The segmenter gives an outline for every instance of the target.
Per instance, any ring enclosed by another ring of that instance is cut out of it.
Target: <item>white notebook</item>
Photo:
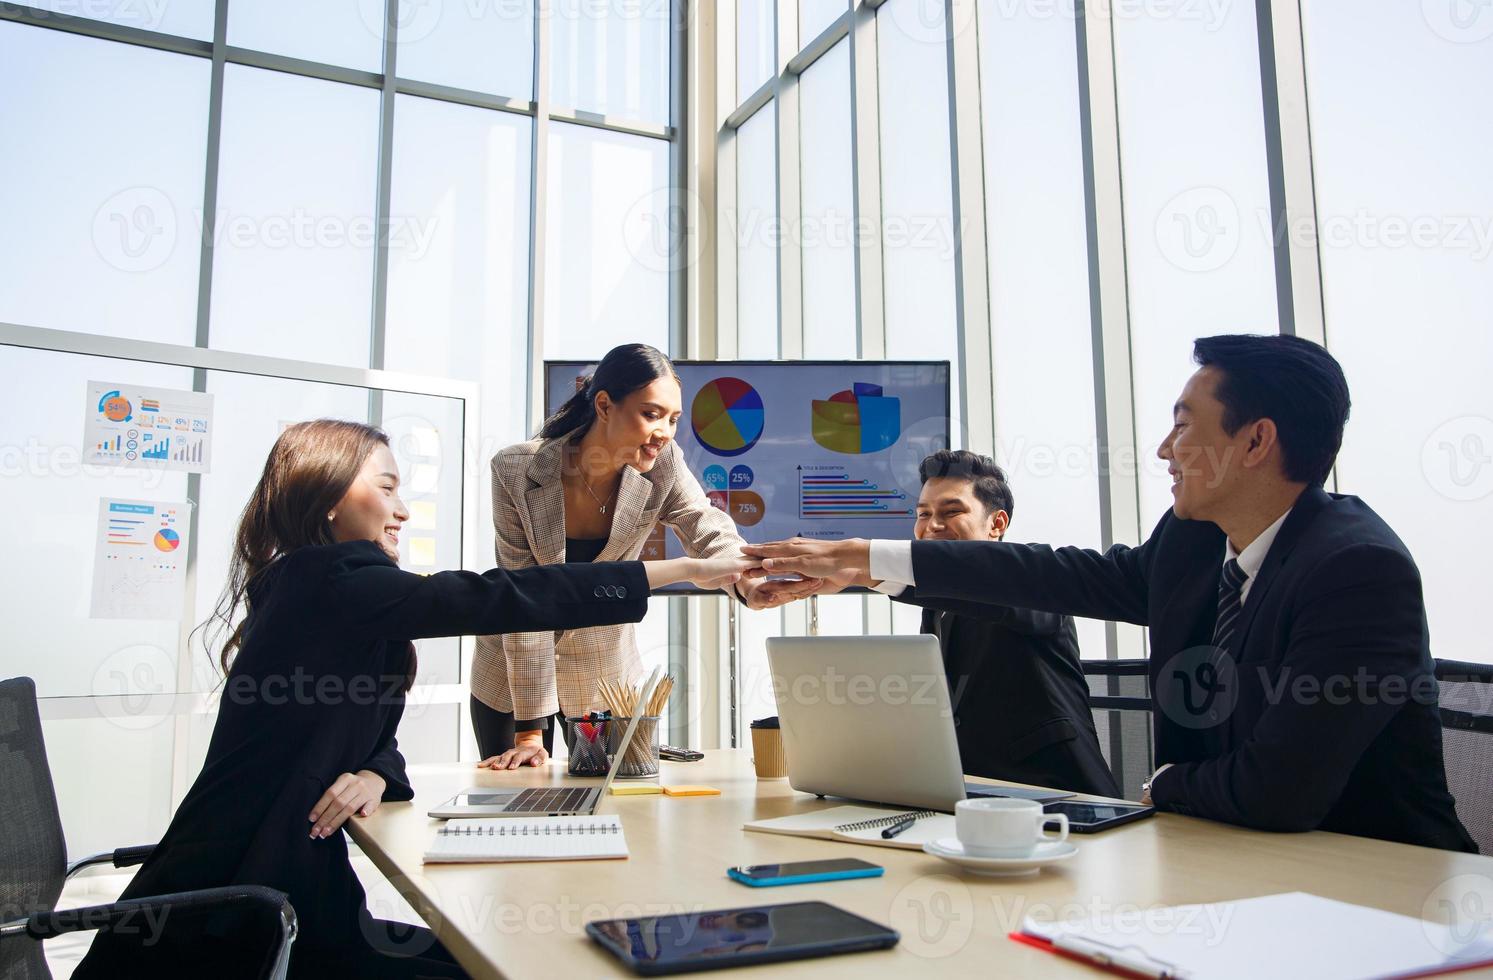
[[[1058,950],[1143,976],[1212,980],[1253,980],[1260,977],[1311,977],[1317,980],[1349,980],[1422,976],[1493,963],[1493,933],[1484,922],[1465,923],[1461,930],[1415,918],[1302,893],[1287,893],[1223,903],[1123,911],[1088,919],[1048,921],[1026,920],[1021,932],[1050,944]]]
[[[618,859],[628,857],[628,850],[618,815],[561,816],[503,819],[451,819],[439,830],[424,857],[424,863],[462,863],[552,860]]]
[[[920,850],[926,842],[955,835],[953,815],[924,810],[891,809],[856,806],[839,806],[811,812],[745,823],[743,830]],[[915,824],[892,839],[883,839],[880,831],[908,816],[916,817]]]

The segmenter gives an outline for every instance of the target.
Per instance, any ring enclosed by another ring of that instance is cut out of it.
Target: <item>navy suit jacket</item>
[[[1141,547],[1114,546],[1108,552],[995,542],[913,542],[912,558],[919,595],[978,600],[1149,626],[1156,764],[1172,764],[1152,785],[1157,807],[1261,829],[1284,831],[1326,830],[1448,849],[1477,850],[1456,815],[1445,777],[1437,697],[1419,572],[1407,548],[1362,500],[1310,487],[1299,497],[1255,577],[1227,650],[1211,647],[1226,536],[1215,524],[1165,516]]]
[[[1117,798],[1121,793],[1100,749],[1081,664],[1075,624],[1071,617],[1024,609],[925,597],[909,586],[895,600],[923,607],[922,632],[939,638],[952,701],[957,740],[964,773]]]

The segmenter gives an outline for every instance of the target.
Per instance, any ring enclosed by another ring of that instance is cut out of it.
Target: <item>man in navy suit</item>
[[[1325,830],[1454,850],[1477,850],[1455,812],[1445,777],[1435,682],[1419,571],[1403,542],[1363,500],[1323,490],[1339,449],[1350,405],[1347,383],[1336,360],[1317,344],[1291,336],[1232,335],[1199,339],[1193,353],[1199,366],[1174,406],[1174,425],[1157,451],[1173,475],[1173,506],[1139,548],[1117,545],[1106,551],[1000,542],[936,541],[781,542],[749,548],[770,571],[822,576],[857,570],[871,579],[917,586],[917,595],[1003,604],[1149,626],[1157,769],[1146,785],[1146,797],[1159,808],[1267,830]]]
[[[856,582],[923,609],[921,632],[938,637],[950,691],[957,741],[964,773],[1110,797],[1121,793],[1100,749],[1081,664],[1075,623],[1070,616],[1013,607],[922,597],[912,588],[865,580]],[[941,450],[924,459],[919,471],[922,482],[913,536],[918,540],[1002,540],[1014,512],[1014,496],[1003,470],[989,457],[963,450]],[[832,591],[856,581],[848,577],[824,582],[820,592]]]

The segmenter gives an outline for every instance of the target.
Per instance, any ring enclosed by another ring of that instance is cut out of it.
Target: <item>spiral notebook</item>
[[[954,816],[934,811],[878,808],[855,806],[838,806],[806,813],[745,823],[743,830],[920,850],[925,842],[955,835]],[[891,839],[883,839],[880,831],[909,816],[915,817],[916,821],[913,826]]]
[[[439,830],[423,859],[424,863],[466,863],[553,860],[619,859],[629,856],[619,816],[615,815],[486,819],[451,819]]]

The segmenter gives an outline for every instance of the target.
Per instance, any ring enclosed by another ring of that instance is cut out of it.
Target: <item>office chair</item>
[[[1140,800],[1142,783],[1149,778],[1154,768],[1152,722],[1153,705],[1149,688],[1148,663],[1144,658],[1121,660],[1084,660],[1081,665],[1089,687],[1089,699],[1102,753],[1124,797],[1131,800]]]
[[[1435,663],[1435,675],[1439,683],[1439,702],[1443,740],[1443,754],[1448,786],[1455,800],[1456,813],[1483,854],[1493,854],[1493,666],[1481,664],[1437,659]]]
[[[71,932],[133,927],[171,913],[192,914],[232,909],[263,916],[279,924],[273,948],[265,951],[263,977],[284,978],[297,928],[294,911],[284,893],[260,886],[229,886],[127,900],[103,905],[59,911],[54,908],[66,879],[85,867],[110,861],[117,869],[143,864],[154,845],[127,847],[67,864],[65,842],[44,743],[33,680],[28,677],[0,680],[0,827],[6,828],[0,835],[0,976],[10,980],[51,980],[41,941]]]

